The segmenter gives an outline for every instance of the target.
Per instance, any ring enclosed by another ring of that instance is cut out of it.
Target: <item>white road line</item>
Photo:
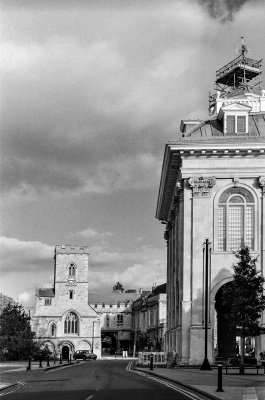
[[[95,395],[91,395],[84,400],[91,400],[94,396]]]
[[[132,363],[129,363],[126,369],[127,371],[135,373],[139,375],[153,380],[170,388],[176,391],[186,395],[188,397],[192,400],[201,400],[201,397],[200,397],[193,393],[183,388],[178,387],[173,384],[174,383],[167,382],[161,377],[155,377],[143,372],[135,370],[131,370]]]

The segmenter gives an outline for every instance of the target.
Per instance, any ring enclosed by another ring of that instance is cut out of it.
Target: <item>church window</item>
[[[64,333],[69,334],[77,334],[78,332],[78,318],[76,314],[72,312],[71,312],[66,315],[64,323]]]
[[[69,299],[73,299],[74,295],[74,294],[73,290],[70,290],[69,293]]]
[[[51,336],[54,337],[56,336],[56,325],[57,324],[53,323],[51,325]]]
[[[50,300],[52,299],[45,299],[45,306],[50,306],[52,301]]]
[[[218,251],[235,251],[244,245],[248,246],[252,250],[254,250],[255,244],[255,210],[254,199],[250,192],[243,188],[231,188],[224,192],[219,199],[218,210]]]
[[[69,276],[75,276],[76,274],[76,265],[73,263],[72,262],[69,266]]]
[[[117,314],[117,324],[121,324],[122,326],[123,322],[123,314]]]

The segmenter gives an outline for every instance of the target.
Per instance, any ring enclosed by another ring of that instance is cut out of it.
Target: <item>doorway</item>
[[[217,317],[217,358],[226,360],[231,357],[235,357],[238,354],[236,336],[236,326],[233,321],[229,316],[231,312],[231,307],[228,305],[224,305],[223,300],[223,293],[224,289],[227,285],[231,285],[231,283],[227,283],[220,288],[217,292],[215,298],[215,305]]]
[[[62,359],[64,360],[68,360],[69,358],[69,347],[67,346],[63,346],[62,349]]]

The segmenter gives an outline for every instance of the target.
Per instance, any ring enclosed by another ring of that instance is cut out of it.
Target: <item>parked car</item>
[[[92,352],[88,350],[77,350],[73,355],[73,359],[75,360],[79,359],[86,360],[95,360],[97,359],[97,355]]]

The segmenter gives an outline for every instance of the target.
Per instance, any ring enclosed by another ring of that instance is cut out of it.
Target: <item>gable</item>
[[[222,110],[223,112],[230,111],[243,111],[247,112],[251,110],[252,108],[252,107],[241,103],[233,102],[235,103],[228,104],[222,107],[220,111]]]

